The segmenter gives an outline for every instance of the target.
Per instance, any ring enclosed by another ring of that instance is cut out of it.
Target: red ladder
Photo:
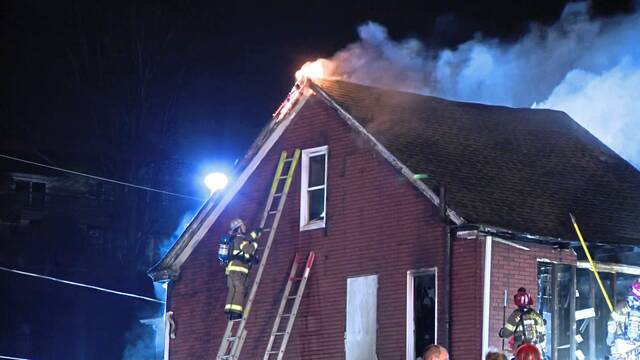
[[[315,258],[315,254],[312,250],[309,254],[306,260],[297,254],[294,259],[288,280],[271,333],[268,345],[264,355],[263,360],[269,360],[273,356],[277,354],[277,360],[282,360],[293,326],[309,275],[312,266]],[[283,317],[288,317],[285,329],[280,329],[281,321]],[[290,295],[294,286],[293,284],[299,282],[295,295]],[[301,262],[305,264],[302,275],[298,275]],[[274,346],[278,347],[279,342],[279,350],[272,350]],[[293,304],[289,305],[291,300],[293,300]]]

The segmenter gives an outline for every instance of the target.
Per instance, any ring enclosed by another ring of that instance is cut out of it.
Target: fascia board
[[[250,177],[261,162],[290,124],[310,95],[303,93],[299,101],[286,117],[276,122],[275,118],[267,128],[274,128],[251,159],[248,164],[227,190],[222,193],[218,201],[210,200],[203,206],[194,220],[186,229],[167,255],[155,266],[147,272],[154,281],[158,281],[178,278],[180,268],[212,226],[226,207]]]

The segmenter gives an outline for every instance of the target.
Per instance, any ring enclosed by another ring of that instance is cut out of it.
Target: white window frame
[[[323,146],[302,150],[301,157],[301,185],[300,208],[300,231],[324,228],[326,224],[327,212],[326,200],[327,196],[327,180],[328,158],[328,146]],[[317,155],[325,155],[324,185],[308,188],[309,177],[309,158]],[[308,190],[314,190],[324,188],[324,216],[322,220],[318,220],[310,221],[308,208],[309,202]]]
[[[438,344],[438,274],[437,267],[406,271],[407,273],[407,285],[406,308],[406,360],[415,360],[415,342],[414,305],[414,284],[416,276],[431,274],[434,274],[435,292],[435,296],[434,335],[434,344]]]

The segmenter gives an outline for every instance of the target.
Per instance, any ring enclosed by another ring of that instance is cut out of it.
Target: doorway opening
[[[436,269],[427,269],[429,270],[411,271],[408,274],[407,321],[407,360],[413,360],[420,359],[424,350],[428,345],[437,343],[436,333],[437,329],[437,304]]]

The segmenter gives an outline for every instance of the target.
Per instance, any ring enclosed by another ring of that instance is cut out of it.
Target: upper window
[[[315,148],[303,150],[301,168],[302,173],[301,180],[301,203],[300,230],[307,230],[325,227],[326,217],[326,194],[327,172],[327,160],[328,146],[323,146]]]
[[[36,182],[20,180],[15,180],[15,192],[20,194],[23,198],[24,202],[24,206],[31,209],[40,210],[44,208],[46,192],[46,184],[42,182]]]

